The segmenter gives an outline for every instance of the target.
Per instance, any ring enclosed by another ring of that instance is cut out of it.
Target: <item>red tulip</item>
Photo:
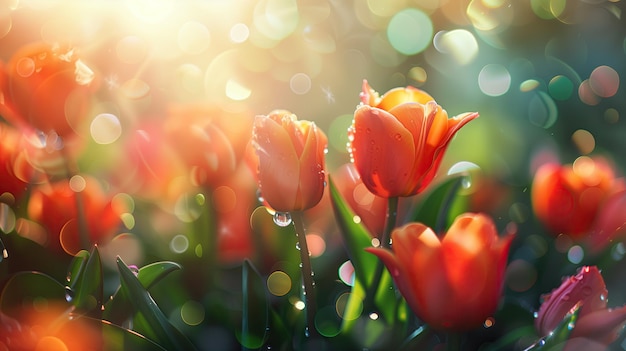
[[[54,133],[62,137],[72,136],[85,118],[90,106],[91,90],[89,86],[94,77],[94,73],[79,59],[74,49],[57,45],[51,45],[44,43],[35,43],[23,47],[15,53],[6,65],[6,70],[0,76],[0,113],[13,123],[30,126],[47,134]]]
[[[624,188],[623,180],[616,179],[613,169],[607,161],[601,158],[592,158],[582,155],[573,164],[565,166],[553,163],[544,164],[537,170],[532,183],[531,197],[533,209],[538,219],[555,235],[566,234],[575,239],[579,239],[588,234],[601,206],[611,194]]]
[[[540,335],[547,335],[554,330],[570,311],[577,306],[580,308],[575,326],[570,336],[573,342],[567,344],[565,350],[584,350],[578,347],[584,344],[600,344],[605,347],[617,339],[619,332],[626,322],[626,306],[615,309],[607,309],[608,292],[599,270],[594,266],[585,266],[580,269],[577,274],[563,281],[561,285],[550,293],[543,296],[543,301],[537,314],[535,326]]]
[[[351,156],[364,183],[371,192],[382,197],[412,196],[420,192],[429,185],[435,175],[452,138],[460,128],[473,119],[478,117],[478,113],[467,113],[451,118],[447,114],[429,95],[422,91],[412,87],[392,89],[381,97],[369,87],[365,80],[361,97],[363,103],[355,110],[353,123],[349,132]]]
[[[493,315],[497,307],[502,289],[509,248],[514,235],[499,238],[492,220],[487,215],[466,213],[457,217],[442,240],[431,229],[420,223],[410,223],[392,231],[393,252],[382,248],[368,248],[367,251],[378,256],[386,266],[403,296],[416,315],[435,329],[453,331],[468,330],[482,325],[487,318]]]
[[[276,110],[267,115],[260,115],[255,118],[253,137],[253,141],[258,158],[258,179],[262,197],[273,209],[280,212],[299,211],[311,208],[321,200],[324,191],[325,181],[325,155],[327,144],[327,136],[312,122],[302,120],[298,121],[296,116],[288,111],[282,110]]]
[[[28,206],[28,213],[30,218],[44,226],[48,234],[48,245],[58,250],[62,249],[66,252],[73,255],[81,249],[91,249],[81,245],[80,232],[85,231],[88,235],[89,245],[105,243],[112,238],[121,222],[119,215],[115,212],[110,198],[106,196],[95,179],[85,177],[81,178],[75,178],[76,183],[71,184],[67,181],[60,181],[38,185],[32,191]]]

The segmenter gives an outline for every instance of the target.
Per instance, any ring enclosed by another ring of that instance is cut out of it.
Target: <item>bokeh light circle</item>
[[[118,140],[122,133],[122,129],[121,124],[119,120],[115,115],[108,113],[104,113],[96,116],[92,121],[90,127],[90,133],[93,139],[96,143],[104,145],[106,144],[110,144]]]
[[[274,271],[268,276],[267,281],[267,286],[270,293],[276,296],[283,296],[287,294],[291,290],[292,284],[291,277],[290,279],[289,275],[282,271]]]
[[[171,239],[169,247],[172,252],[180,254],[183,253],[188,250],[189,246],[189,239],[184,235],[176,235]]]
[[[387,37],[393,48],[399,52],[406,55],[413,55],[423,51],[427,48],[433,36],[433,25],[431,19],[422,11],[417,9],[409,8],[396,13],[391,19],[387,27]]]
[[[181,317],[184,323],[188,325],[193,326],[201,324],[204,320],[205,316],[205,311],[204,307],[200,302],[189,300],[183,304],[180,311]]]
[[[589,78],[589,83],[590,87],[595,94],[600,97],[605,98],[612,97],[617,93],[619,86],[620,79],[619,78],[619,74],[612,68],[608,66],[599,66],[593,70]]]
[[[548,85],[548,92],[554,99],[559,100],[566,100],[570,98],[574,90],[574,86],[571,80],[565,76],[561,75],[557,75],[551,79]]]
[[[509,90],[511,82],[511,75],[505,67],[499,64],[488,64],[481,69],[478,78],[478,85],[483,93],[490,96],[500,96],[504,94]]]
[[[291,78],[289,82],[291,90],[296,94],[301,95],[305,94],[309,92],[311,88],[311,78],[307,74],[303,73],[295,73]]]

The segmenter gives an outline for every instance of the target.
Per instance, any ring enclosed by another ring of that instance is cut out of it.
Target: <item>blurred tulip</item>
[[[74,134],[84,121],[91,104],[91,90],[90,85],[94,78],[95,74],[78,56],[75,49],[64,46],[47,44],[42,42],[24,46],[13,54],[0,77],[0,113],[8,119],[11,123],[36,129],[46,134],[55,134],[65,138]]]
[[[619,241],[623,241],[626,237],[626,190],[622,190],[610,195],[599,210],[592,227],[591,232],[586,241],[590,250],[594,253],[598,253],[612,243]]]
[[[571,345],[566,345],[565,350],[584,350],[578,346],[588,343],[582,343],[580,339],[601,344],[605,347],[617,339],[619,332],[626,322],[626,306],[615,309],[607,309],[608,293],[603,278],[597,267],[593,266],[584,266],[576,274],[564,280],[560,286],[549,293],[542,296],[543,302],[540,307],[535,322],[535,326],[539,334],[543,336],[547,335],[558,326],[568,313],[577,306],[580,308],[575,326],[570,336],[571,339],[578,339]]]
[[[332,175],[334,184],[350,207],[360,219],[363,224],[369,231],[372,236],[377,237],[382,232],[384,228],[387,209],[387,199],[371,193],[363,183],[353,163],[348,163],[339,167]]]
[[[496,311],[503,285],[508,253],[513,235],[499,238],[493,221],[487,215],[467,213],[456,218],[444,237],[440,239],[431,229],[420,223],[411,223],[396,229],[392,233],[393,251],[380,248],[368,248],[367,251],[379,257],[387,267],[400,291],[416,315],[432,327],[439,330],[462,331],[478,327]]]
[[[171,147],[159,125],[152,123],[144,123],[128,134],[129,136],[124,145],[124,157],[120,160],[121,164],[113,169],[116,182],[121,189],[138,197],[153,201],[160,205],[166,202],[173,203],[180,196],[181,190],[179,186],[175,186],[174,183],[178,184],[177,180],[184,175],[184,166]],[[190,188],[192,183],[187,182]]]
[[[561,165],[554,163],[547,163],[539,167],[533,179],[531,194],[531,198],[533,209],[537,217],[548,229],[554,235],[565,234],[575,239],[580,239],[588,234],[601,206],[611,194],[624,188],[624,183],[622,179],[617,179],[611,165],[604,158],[592,158],[585,156],[581,156],[572,165]]]
[[[51,350],[55,351],[60,350],[70,351],[101,350],[103,345],[100,321],[84,318],[78,315],[72,315],[70,309],[60,303],[51,303],[43,307],[33,308],[16,307],[7,312],[12,316],[0,312],[0,350],[27,351]]]
[[[429,95],[422,91],[412,87],[392,89],[381,97],[364,81],[361,96],[362,104],[355,110],[353,123],[349,130],[350,150],[351,156],[363,182],[372,193],[384,197],[411,196],[420,192],[429,185],[435,175],[452,138],[461,127],[478,116],[478,113],[467,113],[451,118],[447,114]]]
[[[281,212],[298,211],[310,209],[321,200],[325,185],[325,155],[327,144],[327,136],[312,122],[302,120],[298,121],[296,116],[288,111],[282,110],[275,110],[266,115],[260,115],[255,118],[253,137],[253,143],[256,149],[259,164],[258,171],[259,186],[263,199],[275,210]]]
[[[246,258],[251,258],[254,253],[254,241],[252,235],[252,229],[249,219],[255,207],[256,199],[255,195],[256,185],[255,179],[253,175],[246,166],[242,164],[231,178],[221,186],[216,187],[212,193],[213,206],[218,215],[217,218],[218,253],[220,262],[227,264],[235,263],[239,264]]]
[[[217,186],[229,176],[235,172],[242,158],[252,130],[252,116],[245,112],[237,113],[229,113],[215,106],[198,104],[199,105],[187,105],[171,106],[165,127],[165,131],[169,142],[181,159],[191,171],[191,180],[195,185],[213,187]]]
[[[0,140],[3,140],[0,144],[0,195],[4,196],[6,193],[10,194],[12,201],[18,200],[27,189],[29,183],[34,183],[38,177],[38,171],[28,162],[25,150],[20,147],[21,134],[15,129],[6,125],[0,124]]]
[[[32,220],[39,223],[45,227],[48,233],[47,245],[58,250],[62,249],[66,252],[73,255],[81,249],[90,249],[91,245],[106,242],[115,234],[121,222],[119,214],[113,208],[111,199],[107,197],[95,179],[77,176],[68,181],[60,181],[38,185],[33,188],[28,206],[28,214]],[[81,232],[86,232],[89,240],[89,247],[84,247],[80,238]]]

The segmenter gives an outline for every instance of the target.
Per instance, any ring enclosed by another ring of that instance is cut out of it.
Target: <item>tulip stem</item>
[[[83,249],[89,249],[91,245],[90,234],[85,212],[83,195],[81,191],[73,191],[76,209],[78,232],[80,248]],[[75,176],[79,175],[79,169],[75,160],[64,145],[61,150],[66,169],[66,176],[69,182]]]
[[[314,321],[316,310],[315,296],[314,289],[313,274],[310,257],[310,253],[308,249],[302,214],[301,212],[296,211],[292,213],[292,221],[294,225],[298,242],[298,247],[300,252],[301,268],[301,274],[303,282],[305,303],[306,325],[305,336],[309,337],[313,337],[317,334]]]
[[[391,233],[396,225],[397,215],[397,211],[399,199],[398,197],[390,197],[388,200],[387,212],[384,230],[381,236],[379,246],[383,248],[391,248]],[[364,307],[368,309],[375,304],[375,296],[378,289],[384,268],[384,264],[378,259],[371,284],[368,286],[367,293],[365,298]]]

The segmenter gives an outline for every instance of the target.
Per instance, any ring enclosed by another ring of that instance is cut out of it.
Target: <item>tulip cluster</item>
[[[518,349],[541,350],[542,342],[563,344],[566,351],[603,349],[616,341],[626,321],[626,307],[609,308],[607,289],[598,266],[586,263],[550,293],[538,296],[556,275],[569,275],[577,268],[567,263],[546,272],[534,268],[553,242],[540,235],[518,232],[517,223],[506,223],[487,212],[512,198],[512,190],[489,178],[472,186],[482,194],[469,198],[460,191],[468,174],[439,174],[447,151],[457,134],[480,115],[474,111],[451,116],[429,93],[412,86],[393,88],[380,95],[364,79],[350,126],[345,132],[350,162],[329,170],[327,162],[329,139],[320,126],[285,109],[275,109],[266,114],[206,102],[170,103],[130,120],[106,171],[92,165],[94,146],[85,142],[87,118],[101,80],[83,61],[77,49],[41,43],[18,50],[0,69],[0,113],[5,121],[0,126],[0,228],[7,236],[10,249],[24,252],[33,247],[65,265],[50,275],[35,273],[30,265],[10,278],[0,271],[0,349],[79,349],[97,344],[160,349],[192,350],[216,331],[202,324],[233,327],[236,348],[255,349],[321,348],[336,349],[422,349],[446,346],[448,350],[471,349],[473,339],[501,346],[516,338],[502,321],[517,319],[506,315],[512,299],[505,299],[508,281],[515,272],[508,263],[513,255],[529,275],[530,317],[536,312],[524,339],[534,339]],[[622,234],[626,233],[626,184],[606,158],[581,156],[571,165],[544,163],[534,175],[529,201],[541,227],[554,236],[565,235],[599,255],[608,245],[624,257]],[[162,310],[152,298],[170,290],[152,290],[156,283],[184,265],[175,287],[183,291]],[[169,257],[139,268],[133,265],[147,249],[146,258]],[[313,272],[329,268],[340,277],[324,280]],[[322,254],[327,244],[330,259],[317,267],[315,257]],[[43,294],[30,291],[37,284],[46,285]],[[516,247],[532,241],[533,250]]]

